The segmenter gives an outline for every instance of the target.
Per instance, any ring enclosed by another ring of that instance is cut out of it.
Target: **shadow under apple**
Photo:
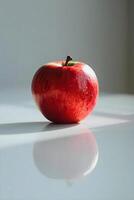
[[[8,135],[15,134],[22,134],[35,133],[39,132],[52,131],[69,128],[72,127],[79,125],[77,124],[55,124],[48,121],[49,122],[45,121],[41,121],[43,122],[22,122],[10,123],[0,124],[0,135],[6,135],[10,134]]]

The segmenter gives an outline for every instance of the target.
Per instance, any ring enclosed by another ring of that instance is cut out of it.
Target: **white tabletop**
[[[130,95],[102,95],[92,115],[79,124],[69,125],[55,125],[46,120],[38,110],[33,101],[30,92],[23,89],[7,90],[1,91],[0,102],[0,200],[42,200],[46,199],[53,200],[87,200],[91,199],[96,200],[104,199],[117,200],[121,199],[124,200],[134,199],[134,193],[133,189],[134,183],[134,175],[133,171],[134,167],[134,96]]]

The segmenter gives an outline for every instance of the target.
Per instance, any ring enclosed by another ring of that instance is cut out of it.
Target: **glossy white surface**
[[[16,90],[12,91],[3,91],[0,102],[0,200],[29,200],[55,199],[58,200],[83,200],[92,199],[96,200],[103,199],[117,200],[120,199],[125,200],[134,199],[133,185],[134,185],[134,133],[134,97],[126,95],[106,95],[102,96],[93,114],[80,124],[76,125],[55,125],[46,121],[37,109],[28,92],[24,90]],[[120,102],[118,107],[116,102]]]

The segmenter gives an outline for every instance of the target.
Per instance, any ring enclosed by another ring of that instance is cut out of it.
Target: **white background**
[[[133,64],[132,53],[133,47],[132,43],[133,37],[132,31],[133,27],[132,15],[133,11],[132,7],[133,1],[121,0],[67,0],[22,0],[0,0],[0,88],[8,88],[21,87],[30,88],[31,80],[33,75],[40,65],[49,61],[65,58],[68,53],[75,59],[84,61],[92,66],[95,70],[99,80],[101,91],[114,92],[130,92],[133,88],[132,84],[134,71],[132,66]]]

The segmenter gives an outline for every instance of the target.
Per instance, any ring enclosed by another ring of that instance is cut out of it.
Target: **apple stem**
[[[73,59],[69,56],[67,56],[65,64],[62,66],[68,66],[68,62],[72,60]]]

